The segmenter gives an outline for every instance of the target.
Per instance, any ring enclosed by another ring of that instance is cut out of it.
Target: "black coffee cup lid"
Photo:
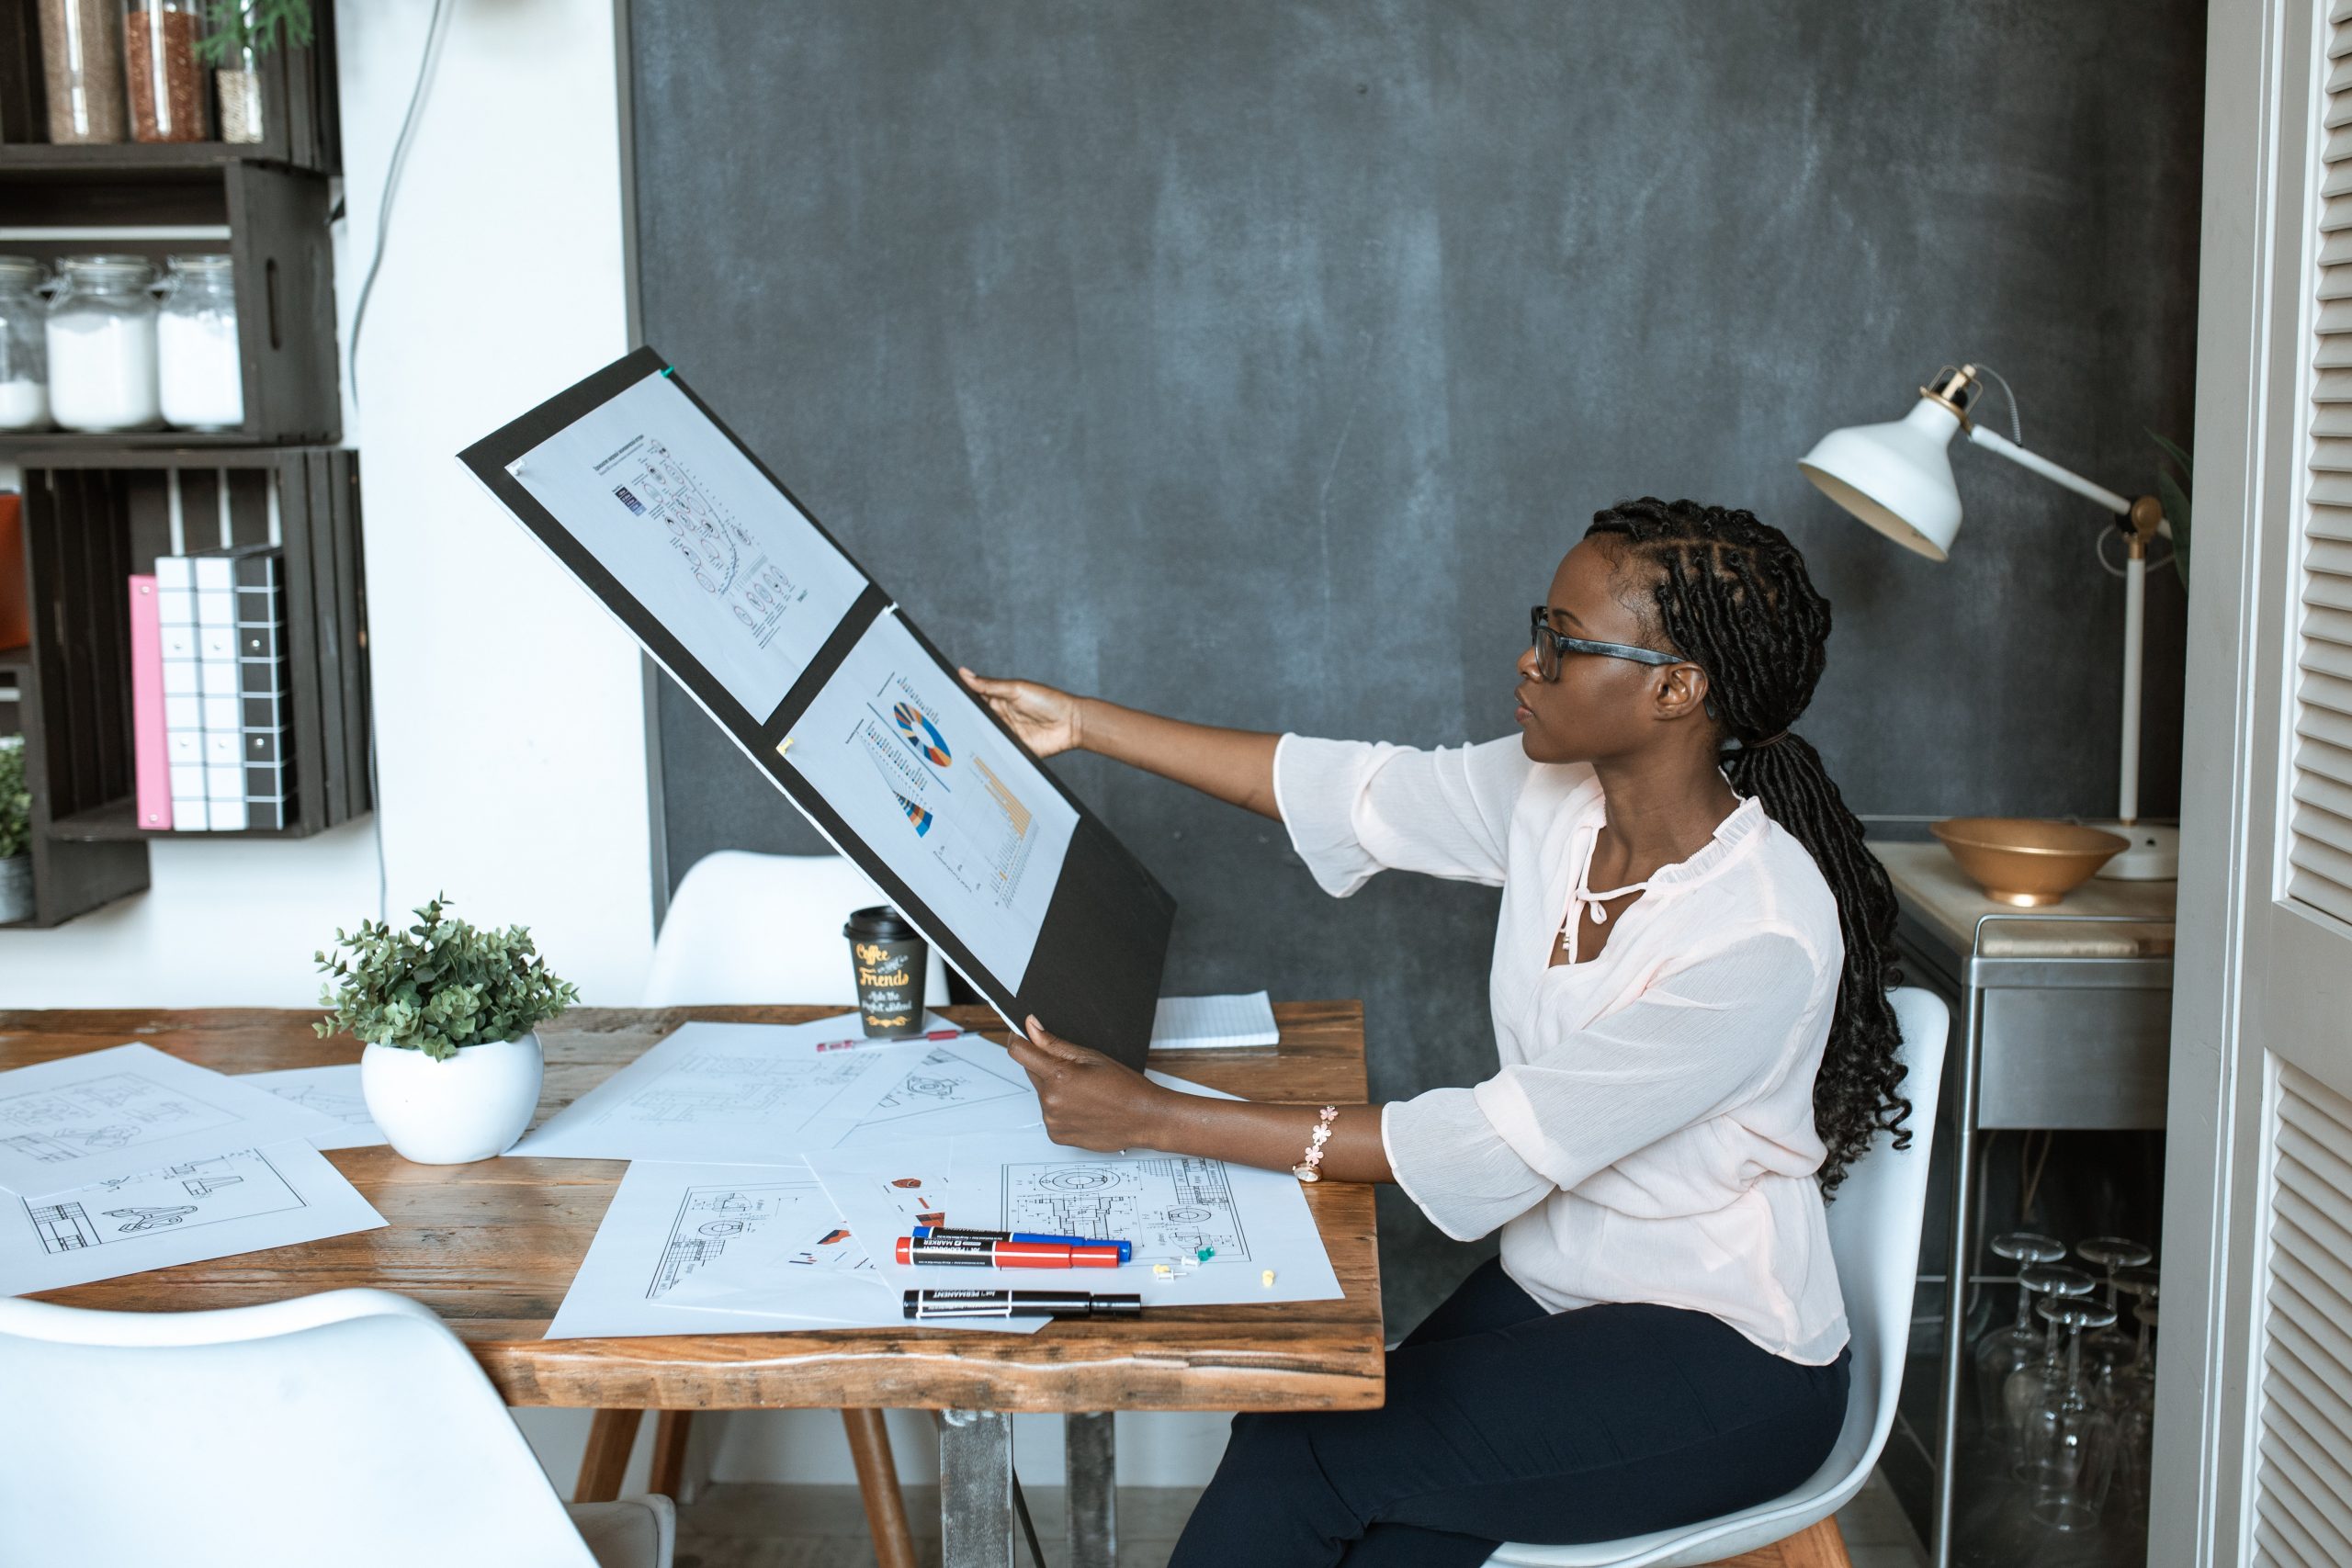
[[[888,942],[919,940],[919,933],[894,908],[885,905],[854,910],[842,930],[846,938]]]

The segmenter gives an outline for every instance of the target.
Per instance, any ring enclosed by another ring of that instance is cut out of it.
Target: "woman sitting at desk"
[[[1178,1567],[1482,1563],[1495,1543],[1609,1540],[1688,1524],[1770,1499],[1805,1480],[1829,1454],[1848,1406],[1848,1333],[1822,1206],[1850,1162],[1906,1114],[1889,997],[1894,896],[1812,746],[1790,733],[1822,673],[1830,615],[1789,539],[1745,512],[1645,499],[1603,511],[1557,570],[1518,663],[1518,738],[1433,751],[1202,728],[1019,682],[966,678],[1038,754],[1083,746],[1279,819],[1321,886],[1342,897],[1389,867],[1503,886],[1489,989],[1500,1069],[1483,1082],[1378,1106],[1310,1108],[1208,1100],[1170,1091],[1030,1021],[1012,1051],[1035,1082],[1055,1140],[1101,1151],[1144,1145],[1340,1180],[1397,1182],[1447,1235],[1465,1241],[1501,1229],[1500,1258],[1479,1267],[1387,1359],[1385,1406],[1363,1412],[1245,1415],[1174,1555]]]

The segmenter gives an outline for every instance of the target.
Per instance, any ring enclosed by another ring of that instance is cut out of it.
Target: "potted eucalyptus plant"
[[[482,930],[447,915],[445,896],[416,909],[417,923],[397,931],[386,922],[363,920],[355,933],[337,930],[335,950],[315,954],[320,969],[331,976],[321,998],[331,1012],[313,1026],[321,1038],[345,1032],[364,1043],[360,1075],[367,1108],[397,1153],[420,1164],[466,1163],[500,1155],[526,1131],[537,1103],[543,1068],[537,1027],[578,999],[576,988],[549,971],[526,929]]]
[[[0,925],[29,919],[34,912],[30,856],[30,795],[27,783],[22,736],[0,737]]]

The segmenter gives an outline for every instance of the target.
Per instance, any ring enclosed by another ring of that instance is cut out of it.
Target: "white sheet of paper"
[[[892,1143],[981,1132],[1015,1130],[1042,1124],[1042,1106],[1025,1074],[1002,1047],[972,1034],[935,1044],[842,1139],[843,1145]]]
[[[1078,814],[1023,751],[999,733],[950,671],[942,670],[893,614],[876,617],[797,720],[780,754],[1005,986],[1017,989],[1023,981],[1078,821]]]
[[[667,377],[656,374],[639,381],[526,454],[509,470],[758,721],[772,714],[864,589],[866,580],[792,502]]]
[[[219,1151],[96,1183],[33,1197],[0,1194],[0,1295],[17,1295],[305,1242],[382,1226],[387,1223],[317,1151],[298,1138],[257,1147]]]
[[[243,1148],[305,1137],[314,1125],[304,1111],[263,1090],[141,1043],[128,1043],[0,1073],[0,1187],[19,1194],[40,1194],[135,1174],[179,1160],[213,1156],[225,1148]]]
[[[843,1309],[837,1315],[684,1303],[676,1293],[697,1272],[723,1262],[730,1251],[759,1250],[805,1235],[804,1223],[823,1194],[805,1166],[640,1161],[630,1165],[546,1337],[550,1339],[688,1334],[788,1332],[825,1327],[905,1326],[899,1295],[886,1286],[869,1292],[825,1292],[825,1304]],[[1027,1333],[1039,1325],[1023,1320],[994,1320],[975,1325]],[[859,1299],[871,1303],[862,1312],[846,1309]],[[757,1267],[738,1261],[736,1277]]]
[[[1240,995],[1165,998],[1158,999],[1151,1040],[1153,1049],[1207,1049],[1272,1045],[1279,1043],[1279,1032],[1267,991]]]
[[[795,1025],[689,1021],[508,1149],[507,1157],[526,1156],[757,1163],[789,1161],[809,1147],[831,1147],[876,1110],[930,1051],[929,1042],[863,1042],[848,1049],[820,1051],[819,1045],[859,1035],[854,1014]],[[926,1022],[952,1027],[926,1014]]]
[[[327,1150],[379,1145],[389,1142],[369,1115],[361,1088],[358,1063],[265,1071],[237,1075],[241,1081],[265,1090],[311,1114],[314,1119],[309,1139],[314,1148]]]

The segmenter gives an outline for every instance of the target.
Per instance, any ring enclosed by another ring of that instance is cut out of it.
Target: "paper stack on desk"
[[[1243,995],[1162,998],[1158,1000],[1150,1045],[1154,1050],[1228,1048],[1271,1046],[1279,1043],[1280,1033],[1266,991]]]
[[[130,1043],[0,1073],[0,1294],[18,1294],[312,1240],[382,1225],[382,1218],[309,1143],[315,1115],[273,1095],[139,1043]]]

